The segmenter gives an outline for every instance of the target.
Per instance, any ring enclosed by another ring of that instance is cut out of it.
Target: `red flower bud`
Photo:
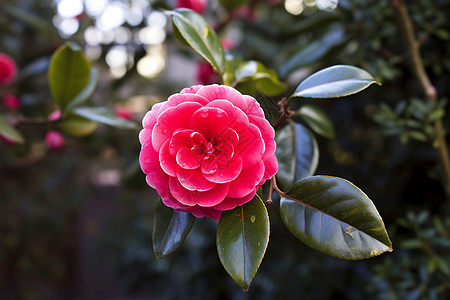
[[[54,111],[47,117],[49,121],[53,121],[58,120],[61,118],[61,112],[60,110],[56,110]]]
[[[207,0],[177,0],[176,3],[176,7],[179,8],[188,8],[193,10],[200,14],[202,14],[205,12],[207,5]]]
[[[62,134],[59,132],[53,130],[49,130],[51,131],[48,131],[45,137],[45,141],[49,149],[56,150],[63,148],[65,145],[65,140]]]
[[[4,96],[3,101],[4,104],[6,108],[13,110],[15,110],[19,108],[20,106],[20,102],[18,98],[14,95],[12,94],[8,94]]]
[[[118,117],[129,121],[133,119],[131,112],[125,107],[121,106],[117,106],[119,107],[116,107],[115,112]]]
[[[17,67],[15,62],[9,55],[2,53],[0,53],[0,85],[6,86],[7,85],[11,83],[15,78],[17,74]]]

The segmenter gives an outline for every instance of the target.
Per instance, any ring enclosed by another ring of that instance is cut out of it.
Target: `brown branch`
[[[425,98],[436,105],[438,101],[438,97],[436,89],[429,78],[424,66],[420,53],[420,43],[415,37],[413,25],[405,4],[402,0],[390,0],[391,5],[400,28],[408,51],[408,55],[411,63],[411,70],[418,80],[423,91]],[[450,161],[447,143],[445,137],[441,136],[437,141],[437,146],[441,162],[443,166],[444,174],[444,186],[448,198],[450,198]],[[438,119],[435,124],[435,128],[438,133],[442,132],[444,128],[443,125],[442,120]]]

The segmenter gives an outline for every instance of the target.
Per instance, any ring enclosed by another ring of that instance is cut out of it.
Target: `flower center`
[[[204,145],[206,154],[208,157],[212,155],[215,151],[215,148],[213,142],[206,142]]]

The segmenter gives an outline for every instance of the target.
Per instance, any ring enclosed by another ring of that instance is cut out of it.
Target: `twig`
[[[411,69],[418,80],[422,89],[426,99],[432,103],[437,104],[438,100],[436,89],[430,80],[424,66],[423,61],[420,55],[420,44],[415,36],[412,22],[407,10],[407,8],[403,0],[390,0],[390,2],[402,33],[411,63]],[[444,135],[437,140],[437,148],[439,152],[440,159],[443,166],[444,176],[444,185],[447,198],[450,198],[450,161],[447,143]],[[434,126],[437,132],[443,132],[444,127],[441,118],[435,122]]]

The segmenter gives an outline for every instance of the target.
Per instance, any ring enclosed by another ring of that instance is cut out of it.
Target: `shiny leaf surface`
[[[269,219],[266,207],[258,195],[254,195],[256,196],[249,202],[232,210],[223,212],[218,224],[217,233],[217,249],[221,263],[229,274],[244,290],[248,290],[252,280],[254,278],[264,256],[269,240]]]
[[[329,98],[342,97],[354,94],[366,88],[374,83],[378,84],[372,76],[364,70],[353,66],[343,65],[335,65],[337,66],[332,66],[319,71],[306,78],[297,88],[292,96],[295,97],[323,98]]]
[[[316,106],[312,105],[304,105],[298,110],[297,114],[302,117],[302,118],[311,129],[318,134],[329,139],[334,139],[335,135],[334,127],[332,122],[325,112]]]
[[[120,128],[131,129],[136,128],[136,124],[134,122],[128,121],[117,116],[111,111],[106,108],[102,107],[79,107],[74,110],[75,114],[90,120],[104,124]]]
[[[15,142],[20,144],[24,143],[24,138],[22,134],[17,130],[13,127],[8,124],[5,119],[0,116],[0,136],[1,136],[7,139]]]
[[[241,91],[248,94],[255,94],[255,92],[259,92],[265,95],[270,96],[274,96],[278,95],[283,92],[286,88],[286,84],[280,81],[275,71],[266,68],[262,63],[255,61],[249,61],[242,63],[236,71],[235,80],[236,83],[242,83],[236,87]],[[245,85],[241,84],[245,82]]]
[[[162,201],[158,201],[154,211],[153,232],[153,249],[156,257],[159,259],[172,253],[180,247],[189,233],[196,219],[190,212],[178,212],[164,205]]]
[[[280,202],[280,213],[285,224],[294,236],[312,248],[339,258],[353,260],[368,258],[392,251],[392,245],[382,220],[372,201],[358,188],[348,181],[336,177],[320,176],[311,176],[303,179],[294,184],[282,198]]]
[[[297,181],[305,177],[313,175],[317,167],[319,158],[319,153],[316,139],[307,128],[300,124],[296,123],[287,124],[287,125],[277,132],[276,140],[277,146],[275,154],[278,160],[279,168],[276,178],[279,185],[282,190],[286,190]]]
[[[79,46],[73,43],[66,43],[57,50],[52,56],[49,68],[49,81],[51,92],[55,101],[61,109],[62,113],[65,114],[68,110],[69,104],[85,89],[89,82],[91,70],[90,64],[84,55]]]
[[[204,18],[199,14],[189,9],[180,8],[169,12],[168,13],[172,18],[173,23],[186,42],[207,61],[211,64],[218,74],[224,74],[225,60],[224,51],[221,43],[215,32]]]

